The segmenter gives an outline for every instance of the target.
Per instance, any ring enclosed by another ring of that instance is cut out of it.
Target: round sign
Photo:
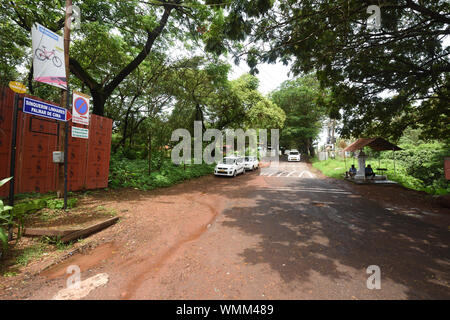
[[[74,105],[75,103],[75,108],[77,112],[81,115],[83,115],[87,114],[89,110],[88,109],[88,103],[85,98],[80,97],[76,99]]]
[[[21,94],[21,93],[25,93],[27,91],[26,86],[19,82],[14,81],[10,81],[12,82],[9,82],[9,87],[15,92]]]

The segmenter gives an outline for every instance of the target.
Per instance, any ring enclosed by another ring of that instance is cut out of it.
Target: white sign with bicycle
[[[34,73],[33,80],[49,84],[60,88],[67,89],[67,84],[64,60],[64,44],[63,37],[57,34],[37,23],[35,23],[32,28],[33,65]]]

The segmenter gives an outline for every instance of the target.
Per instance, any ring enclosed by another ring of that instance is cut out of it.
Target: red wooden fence
[[[51,120],[26,114],[19,110],[18,116],[17,137],[15,193],[34,192],[43,193],[56,190],[59,166],[52,162],[52,151],[58,151],[58,125],[64,125],[63,121],[58,124]],[[107,187],[108,182],[112,124],[112,120],[91,114],[89,126],[82,126],[89,129],[89,139],[71,138],[71,128],[69,128],[68,163],[68,189],[72,191]],[[10,175],[10,162],[14,97],[15,93],[7,87],[0,87],[0,180]],[[0,189],[0,198],[8,195],[9,183]],[[26,96],[38,100],[55,104],[29,95],[20,95],[21,97]],[[24,101],[20,100],[19,109]]]

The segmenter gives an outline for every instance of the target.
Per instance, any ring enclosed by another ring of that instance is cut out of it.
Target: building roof
[[[356,141],[344,149],[344,151],[350,151],[352,152],[363,148],[363,147],[367,146],[377,151],[392,150],[402,150],[401,148],[380,137],[376,137],[378,138],[361,138]]]

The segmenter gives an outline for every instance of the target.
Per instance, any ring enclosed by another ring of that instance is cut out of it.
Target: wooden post
[[[344,161],[345,165],[345,169],[347,169],[346,158],[346,154],[345,153],[347,152],[343,151]]]
[[[60,104],[62,108],[69,108],[69,102],[68,104],[69,94],[69,77],[70,73],[69,64],[70,34],[70,30],[72,10],[72,0],[66,0],[66,8],[64,30],[64,55],[66,75],[67,90],[61,90],[61,102]],[[58,164],[59,168],[58,172],[57,189],[57,195],[59,198],[63,196],[64,192],[65,171],[64,164]],[[66,135],[66,129],[64,125],[60,125],[58,141],[59,150],[66,153],[65,147]]]

